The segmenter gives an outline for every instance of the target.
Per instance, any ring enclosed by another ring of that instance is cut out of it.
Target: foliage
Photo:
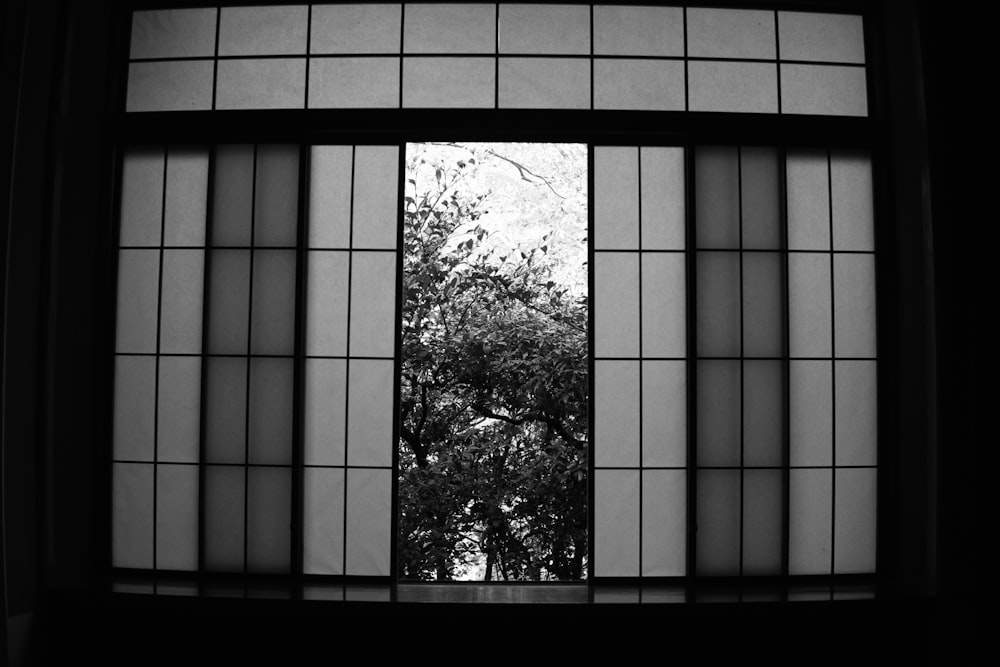
[[[554,226],[528,248],[496,242],[497,231],[483,222],[494,192],[459,189],[467,178],[470,182],[485,157],[474,150],[458,160],[431,159],[419,149],[408,154],[408,195],[405,201],[400,470],[400,574],[406,578],[443,580],[473,576],[514,580],[579,579],[585,575],[587,543],[587,303],[579,288],[564,279],[568,254],[551,252]],[[493,159],[512,160],[491,149]]]

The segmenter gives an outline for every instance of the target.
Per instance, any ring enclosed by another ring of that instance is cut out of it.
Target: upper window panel
[[[610,4],[474,3],[309,4],[140,11],[133,12],[126,103],[126,112],[237,109],[355,109],[378,108],[611,109],[645,111],[679,111],[864,117],[869,115],[863,19],[861,15],[669,6],[621,6]]]

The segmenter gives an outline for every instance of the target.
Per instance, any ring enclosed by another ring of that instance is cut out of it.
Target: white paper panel
[[[496,7],[491,4],[421,4],[407,3],[404,19],[403,49],[407,53],[494,53],[496,42]]]
[[[833,229],[833,246],[835,250],[855,250],[874,251],[873,190],[871,160],[869,156],[838,151],[831,156],[831,170]]]
[[[306,355],[345,355],[347,338],[348,284],[350,253],[343,251],[308,252],[307,312],[306,317]]]
[[[114,567],[133,568],[153,568],[153,527],[154,523],[153,508],[153,466],[149,464],[116,463],[113,467],[113,480],[112,563]]]
[[[249,55],[273,55],[304,54],[306,49],[308,7],[301,6],[223,7],[221,11],[218,50],[220,56]]]
[[[168,157],[164,223],[164,245],[204,246],[206,242],[206,231],[208,171],[208,150],[203,148],[170,148]]]
[[[289,573],[291,532],[291,468],[256,467],[249,470],[247,545],[247,571],[253,572]]]
[[[651,7],[598,5],[593,8],[594,44],[594,54],[600,55],[684,56],[684,37],[683,10],[679,7]]]
[[[204,284],[204,250],[181,250],[167,249],[163,251],[162,294],[162,301],[160,317],[160,351],[164,353],[197,354],[201,352]]]
[[[562,108],[585,109],[590,108],[590,62],[585,59],[533,58],[508,58],[499,59],[499,107],[504,108]]]
[[[204,566],[206,571],[240,572],[244,567],[244,529],[245,468],[234,466],[204,466],[204,518],[205,524],[203,532]]]
[[[368,248],[395,249],[400,224],[399,199],[399,146],[359,146],[355,149],[354,180],[353,229],[352,244],[353,248]]]
[[[778,19],[781,55],[782,60],[826,61],[830,62],[865,63],[863,25],[862,16],[851,15],[805,12],[783,12],[778,12]]]
[[[246,437],[246,399],[247,363],[246,358],[216,357],[207,359],[203,369],[207,374],[205,417],[205,448],[207,460],[214,463],[243,463],[245,459]]]
[[[193,571],[198,568],[198,518],[199,510],[198,481],[199,467],[188,465],[158,465],[157,470],[156,564],[158,569]]]
[[[827,357],[831,355],[831,324],[830,281],[831,277],[830,256],[826,254],[793,252],[788,254],[789,348],[791,357]]]
[[[697,351],[699,356],[739,356],[741,348],[740,329],[740,277],[739,254],[732,252],[698,252],[696,257],[697,267],[697,332],[698,344]]]
[[[641,200],[642,205],[641,234],[641,245],[643,249],[673,249],[680,250],[686,248],[685,233],[685,184],[684,149],[680,147],[641,147]]]
[[[123,164],[120,221],[120,246],[159,246],[161,239],[164,154],[161,148],[138,148],[125,152]]]
[[[772,59],[776,58],[775,21],[774,11],[742,10],[703,8],[687,8],[687,30],[688,56],[695,57]]]
[[[313,146],[311,152],[310,199],[308,237],[309,248],[348,248],[350,244],[350,227],[352,180],[352,158],[353,150],[351,146]],[[311,258],[318,257],[312,253]]]
[[[642,576],[682,576],[686,574],[686,539],[687,535],[686,482],[686,472],[682,470],[644,470],[642,477]]]
[[[249,246],[251,242],[255,158],[253,145],[221,145],[216,148],[213,193],[213,215],[211,235],[211,244],[217,246]]]
[[[499,10],[499,52],[519,54],[590,54],[590,9],[585,5],[549,5],[501,4]]]
[[[699,470],[697,493],[697,575],[716,575],[731,576],[739,574],[740,560],[740,472],[736,470]]]
[[[594,64],[594,109],[662,110],[683,111],[685,106],[684,65],[682,61],[607,59],[595,59]]]
[[[115,398],[113,444],[113,457],[118,460],[134,460],[151,461],[153,457],[153,448],[156,372],[156,361],[154,357],[126,356],[118,355],[115,359]]]
[[[871,573],[875,571],[876,559],[877,473],[874,468],[842,469],[836,471],[836,508],[834,542],[834,570],[837,574],[860,573]]]
[[[342,359],[307,359],[305,363],[305,414],[304,437],[304,464],[309,465],[345,465],[344,439],[345,435],[346,391],[346,361]]]
[[[296,252],[292,250],[254,250],[253,276],[251,354],[272,354],[291,355],[294,351]]]
[[[788,234],[789,250],[824,250],[830,248],[829,174],[826,154],[818,152],[789,152],[786,162]]]
[[[216,19],[217,10],[212,8],[141,11],[133,12],[130,49],[130,59],[150,58],[201,57],[210,57],[214,55]]]
[[[351,284],[350,343],[349,352],[350,356],[377,356],[390,357],[394,356],[397,312],[396,295],[397,281],[395,252],[364,252],[354,251],[352,255]]]
[[[201,389],[201,357],[161,357],[159,361],[158,423],[157,453],[159,461],[188,462],[197,462],[199,457]]]
[[[246,354],[248,347],[248,330],[250,326],[250,272],[251,250],[214,250],[211,254],[208,323],[209,331],[207,352],[214,354]]]
[[[836,396],[835,407],[836,465],[875,465],[877,457],[877,394],[875,361],[835,361],[835,388]]]
[[[752,62],[688,61],[689,111],[741,112],[748,113],[778,113],[777,86],[777,69],[775,64]]]
[[[157,320],[160,252],[156,250],[123,250],[119,250],[117,308],[116,351],[130,353],[151,353],[156,351]]]
[[[347,469],[346,563],[346,575],[384,576],[389,574],[391,557],[391,517],[393,509],[391,495],[391,469]]]
[[[212,104],[213,62],[209,60],[196,61],[135,62],[129,65],[126,107],[126,112],[211,110]]]
[[[835,353],[837,357],[874,357],[876,353],[875,300],[875,268],[873,255],[843,254],[835,254],[833,262],[834,266],[834,297]]]
[[[779,182],[777,150],[772,148],[750,147],[742,147],[740,151],[741,159],[741,189],[742,239],[743,247],[750,249],[776,249],[782,246],[781,212],[780,201],[782,193]]]
[[[683,357],[686,352],[686,329],[685,256],[680,253],[643,253],[641,257],[642,269],[642,355],[648,357]]]
[[[743,474],[743,575],[780,575],[782,566],[782,546],[784,490],[783,479],[784,472],[780,470],[745,470]]]
[[[830,574],[831,565],[832,473],[830,469],[822,470],[810,469],[800,470],[792,469],[790,473],[789,526],[789,574]]]
[[[687,436],[687,396],[686,361],[642,361],[642,466],[684,466],[686,462]]]
[[[494,58],[420,58],[408,57],[403,60],[403,106],[411,108],[494,108],[496,64]]]
[[[753,357],[777,357],[782,355],[785,326],[783,317],[785,297],[782,287],[782,257],[778,253],[744,252],[742,256],[743,283],[742,287],[743,297],[743,355]]]
[[[303,573],[343,575],[344,486],[344,469],[316,468],[306,467],[303,472]]]
[[[790,451],[790,465],[795,466],[823,466],[832,465],[833,410],[833,383],[831,361],[801,361],[791,360],[789,369]]]
[[[291,465],[293,411],[292,400],[294,387],[293,378],[293,361],[289,358],[252,358],[250,362],[249,427],[249,463],[262,464]]]
[[[740,430],[740,361],[703,360],[698,362],[697,415],[697,466],[740,466],[741,435]]]
[[[311,59],[309,71],[309,108],[395,108],[399,106],[399,91],[400,61],[397,57],[381,58],[315,58]]]
[[[294,247],[297,241],[299,148],[295,145],[281,144],[260,144],[257,150],[256,173],[254,196],[254,246],[269,246]]]
[[[594,254],[594,283],[595,287],[594,304],[594,356],[599,357],[639,357],[639,285],[638,280],[639,262],[637,253],[614,253],[602,252]]]
[[[740,220],[739,199],[740,177],[737,149],[733,147],[698,147],[695,152],[696,222],[696,243],[698,248],[738,248],[740,241]]]
[[[640,575],[640,519],[639,470],[594,470],[594,558],[594,575],[600,577],[625,576],[632,577]]]
[[[783,432],[785,421],[783,390],[785,371],[783,362],[767,360],[744,360],[743,365],[743,410],[744,466],[779,466],[784,464]]]
[[[349,368],[347,454],[348,465],[392,467],[393,434],[394,360],[356,360],[351,360]]]
[[[639,200],[638,177],[638,156],[636,147],[617,147],[599,146],[594,148],[594,247],[599,250],[610,249],[637,249],[639,240],[638,227],[638,204]]]
[[[217,80],[216,109],[287,109],[304,107],[305,73],[305,58],[299,59],[275,59],[219,60],[217,67]]]
[[[639,466],[639,412],[640,390],[638,361],[594,361],[595,415],[594,422],[595,466]]]
[[[801,65],[781,64],[781,85],[782,91],[781,112],[785,114],[797,114],[851,116],[868,116],[866,69],[859,67],[843,67],[816,65]]]
[[[312,23],[310,39],[310,53],[384,53],[399,52],[400,46],[401,4],[370,5],[353,4],[313,5],[312,10]]]

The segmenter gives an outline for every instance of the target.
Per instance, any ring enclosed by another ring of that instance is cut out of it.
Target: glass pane
[[[685,106],[684,65],[679,61],[661,61],[616,59],[612,60],[596,59],[594,63],[594,109],[605,109],[666,110],[683,111]]]
[[[686,472],[682,470],[643,470],[642,478],[642,576],[682,576],[686,574],[687,501]]]
[[[829,174],[826,154],[816,152],[810,153],[788,153],[786,165],[788,220],[788,243],[790,249],[815,249],[822,250],[830,248]]]
[[[115,360],[115,398],[113,448],[113,457],[118,460],[133,460],[151,461],[153,457],[153,444],[156,372],[156,359],[151,357],[117,356]]]
[[[160,357],[159,363],[158,420],[157,424],[158,434],[157,453],[159,461],[188,462],[197,462],[199,457],[201,392],[201,357]]]
[[[790,474],[789,538],[789,574],[831,574],[832,469],[821,470],[809,469],[801,470],[791,469]]]
[[[157,321],[160,250],[126,250],[119,250],[117,308],[116,351],[131,353],[151,353],[156,351]]]
[[[393,357],[395,348],[396,312],[396,254],[392,252],[362,252],[352,252],[351,282],[350,345],[349,354],[353,356],[374,356]]]
[[[586,5],[515,5],[501,4],[499,10],[499,53],[530,54],[590,54],[590,11]]]
[[[199,511],[198,482],[199,469],[195,466],[185,465],[159,465],[157,469],[156,561],[158,569],[194,571],[198,566],[198,517]]]
[[[845,116],[868,116],[866,69],[859,67],[843,67],[781,64],[781,85],[782,91],[781,112],[787,114],[811,114]]]
[[[162,301],[160,317],[160,349],[161,353],[198,354],[202,348],[202,330],[204,283],[204,250],[178,250],[168,249],[163,251],[162,292]]]
[[[164,244],[168,246],[204,246],[206,229],[208,177],[208,150],[201,148],[171,148],[169,152],[165,201]]]
[[[639,361],[594,361],[595,416],[594,420],[595,466],[639,466],[639,404],[640,398]]]
[[[639,310],[638,255],[634,253],[613,253],[603,252],[594,254],[594,312],[595,322],[594,327],[595,357],[639,357]]]
[[[781,255],[774,253],[745,252],[742,257],[743,273],[743,355],[753,357],[777,357],[783,354],[784,326],[784,296],[782,288],[782,278]]]
[[[648,357],[684,357],[686,348],[686,325],[685,256],[679,253],[643,253],[641,257],[642,267],[642,355]]]
[[[296,257],[295,250],[254,250],[251,350],[253,354],[272,354],[291,355],[294,349]]]
[[[740,472],[736,470],[698,470],[697,493],[697,575],[714,575],[733,576],[739,574],[740,562],[740,531],[741,527]]]
[[[153,568],[153,527],[154,523],[153,508],[153,466],[149,464],[116,463],[113,467],[113,488],[112,563],[114,567],[133,568]]]
[[[835,361],[836,411],[835,421],[836,445],[836,461],[838,465],[875,465],[877,453],[877,410],[876,361]]]
[[[777,86],[777,67],[773,64],[752,62],[688,61],[689,111],[745,112],[750,113],[778,113]],[[782,111],[789,112],[786,105]],[[782,89],[783,101],[785,93]]]
[[[344,469],[314,468],[305,468],[303,475],[303,573],[343,575],[344,499]]]
[[[400,50],[401,20],[401,5],[372,5],[350,4],[346,5],[313,5],[312,10],[312,20],[310,48],[311,53],[395,53]]]
[[[290,468],[257,467],[249,469],[247,544],[247,571],[254,572],[288,573],[290,564],[291,522],[291,472]]]
[[[684,466],[686,462],[687,436],[687,398],[686,361],[642,361],[642,466]]]
[[[218,52],[220,56],[247,55],[272,55],[305,53],[307,33],[307,14],[308,10],[306,6],[267,6],[263,7],[223,7],[221,11]]]
[[[685,182],[684,149],[679,147],[642,147],[640,151],[641,167],[642,216],[641,225],[641,248],[646,249],[682,249],[686,248],[685,233]]]
[[[784,470],[745,470],[743,474],[743,575],[780,575],[782,566],[784,486],[783,482]]]
[[[362,576],[385,576],[389,574],[390,566],[391,519],[392,513],[391,483],[392,471],[388,469],[347,469],[346,564],[346,574]]]
[[[740,356],[741,344],[740,335],[741,331],[740,276],[739,254],[728,252],[697,252],[697,310],[698,356]]]
[[[785,60],[796,60],[859,63],[865,63],[863,25],[862,16],[805,12],[778,12],[781,58]]]
[[[221,145],[216,148],[213,198],[212,244],[218,246],[249,246],[251,241],[254,169],[254,147],[249,145]]]
[[[743,362],[743,406],[744,466],[779,466],[784,464],[783,438],[785,415],[783,406],[784,364],[780,361],[766,361],[748,360]]]
[[[120,235],[120,246],[160,246],[161,235],[163,194],[163,149],[131,149],[125,153],[122,176]]]
[[[212,106],[213,60],[194,61],[134,62],[129,65],[126,107],[126,112],[211,110]]]
[[[398,58],[315,58],[311,59],[309,73],[309,108],[395,108],[399,106],[400,62]]]
[[[874,256],[853,254],[848,255],[836,253],[833,260],[834,276],[834,294],[835,354],[839,357],[874,357],[876,353],[875,324],[875,275]]]
[[[403,106],[412,108],[494,108],[496,63],[493,58],[410,58],[403,59]]]
[[[204,568],[209,571],[239,572],[244,570],[245,526],[245,468],[233,466],[205,466],[203,470],[205,491],[203,517],[205,524],[203,531]]]
[[[790,361],[789,389],[790,431],[790,463],[794,466],[823,466],[832,465],[833,392],[832,366],[830,361],[794,361]]]
[[[740,222],[739,199],[740,179],[737,148],[731,147],[699,147],[695,154],[696,213],[696,242],[698,248],[738,248],[740,240]]]
[[[637,249],[639,237],[638,230],[638,205],[639,201],[637,148],[633,147],[595,147],[594,160],[594,249]]]
[[[594,576],[639,576],[640,543],[640,483],[638,470],[599,470],[594,471]]]
[[[204,370],[207,374],[205,414],[205,448],[207,461],[219,463],[241,463],[245,461],[246,438],[246,403],[247,361],[243,358],[207,358]]]
[[[311,172],[308,244],[310,248],[348,248],[350,244],[350,226],[352,183],[352,158],[353,150],[351,146],[314,146],[311,150]]]
[[[217,80],[216,109],[256,109],[303,108],[305,100],[305,59],[274,59],[220,60],[217,65]]]
[[[703,361],[698,361],[697,413],[698,424],[697,439],[697,466],[739,466],[741,461],[740,372],[740,361]]]
[[[684,37],[683,10],[679,7],[666,7],[610,6],[598,5],[593,8],[594,37],[593,42],[594,54],[600,55],[684,56]]]
[[[741,151],[742,236],[744,248],[757,249],[776,249],[781,247],[781,218],[780,201],[781,191],[779,183],[777,150],[769,148],[743,147]]]
[[[306,323],[306,355],[345,355],[347,336],[348,285],[350,253],[336,251],[308,252],[307,314]]]
[[[590,62],[584,59],[530,58],[501,58],[499,64],[499,107],[504,108],[566,108],[585,109],[590,107]]]
[[[257,150],[254,223],[254,245],[259,246],[274,246],[295,247],[297,238],[299,146],[261,144]]]
[[[399,148],[395,146],[358,146],[355,150],[353,184],[354,190],[352,247],[362,249],[379,248],[396,249],[399,224],[398,184],[399,164]]]
[[[775,19],[773,11],[691,8],[687,9],[687,32],[688,56],[695,57],[772,59],[776,58]]]
[[[403,44],[405,53],[494,53],[496,42],[496,10],[493,4],[459,4],[455,5],[437,4],[420,4],[408,3],[405,10]]]
[[[829,254],[793,253],[788,255],[789,323],[789,349],[792,357],[826,357],[831,355],[831,343],[832,329],[831,325],[830,280],[831,269]]]
[[[130,59],[156,58],[209,57],[214,56],[217,12],[215,8],[144,11],[133,12],[130,51]]]
[[[208,344],[208,352],[212,354],[243,354],[247,352],[250,306],[250,269],[251,251],[239,250],[214,250],[211,254],[210,267],[211,275],[209,297],[208,325],[209,329]]]
[[[871,158],[865,155],[839,152],[831,156],[831,170],[833,229],[833,244],[835,250],[851,250],[874,251],[873,192]]]
[[[291,359],[271,358],[256,358],[250,360],[250,374],[249,455],[251,463],[287,465],[291,463],[293,375],[293,363]]]
[[[834,572],[838,574],[875,572],[876,561],[877,471],[873,468],[841,469],[836,471],[836,507],[834,545]]]
[[[304,461],[306,465],[345,465],[344,439],[345,435],[346,393],[346,361],[341,359],[307,359],[305,363],[305,394]]]
[[[348,430],[348,465],[365,466],[387,466],[392,466],[393,433],[394,371],[395,365],[393,360],[352,360],[349,367]]]

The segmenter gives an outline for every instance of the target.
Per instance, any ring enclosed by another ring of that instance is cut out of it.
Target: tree
[[[541,151],[524,151],[508,145],[449,146],[444,152],[426,144],[408,149],[408,182],[404,220],[403,332],[400,416],[399,564],[402,577],[443,580],[473,576],[511,580],[580,579],[585,575],[587,543],[587,311],[585,257],[585,190],[539,174],[521,155],[538,158]],[[483,171],[503,167],[528,183],[533,196],[520,196],[518,216],[509,216],[504,226],[490,220],[489,207],[503,205],[503,193],[481,188]],[[582,147],[575,147],[579,161],[550,165],[567,183],[566,166],[575,165],[577,183],[586,181]],[[539,227],[545,228],[540,237],[523,230]],[[542,206],[556,197],[560,206]],[[510,235],[510,224],[522,231]],[[510,242],[511,235],[527,241]]]

